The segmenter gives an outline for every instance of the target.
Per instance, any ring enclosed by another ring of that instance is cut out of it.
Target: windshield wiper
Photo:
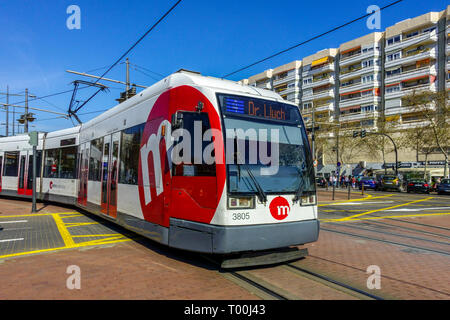
[[[265,204],[266,204],[267,200],[267,196],[266,194],[257,180],[254,176],[250,169],[249,169],[247,164],[245,164],[245,161],[241,161],[244,163],[244,167],[256,188],[258,192],[258,197],[259,201]],[[241,165],[237,159],[242,160],[239,153],[237,149],[237,136],[235,131],[235,158],[238,169],[240,172],[240,165]]]
[[[300,199],[303,194],[303,188],[305,184],[305,174],[303,173],[307,173],[308,178],[309,178],[311,170],[313,167],[311,162],[308,166],[307,170],[303,171],[302,172],[301,180],[297,189],[294,197],[293,200],[294,203],[300,200]]]

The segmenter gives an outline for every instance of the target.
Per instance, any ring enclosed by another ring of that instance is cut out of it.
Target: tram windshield
[[[264,193],[270,194],[285,193],[296,193],[315,192],[314,173],[310,151],[306,133],[300,113],[297,107],[290,105],[272,101],[231,95],[220,95],[218,97],[224,121],[226,140],[226,152],[229,193],[246,194],[253,194],[261,192],[257,189],[262,189]]]

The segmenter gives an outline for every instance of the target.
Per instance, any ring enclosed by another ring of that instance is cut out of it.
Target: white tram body
[[[317,241],[319,230],[315,187],[308,142],[300,113],[295,105],[285,101],[274,92],[189,72],[181,71],[169,76],[97,117],[77,127],[48,133],[39,133],[39,144],[37,148],[37,194],[39,199],[75,205],[125,227],[144,236],[169,246],[199,252],[223,254],[273,249]],[[0,138],[0,195],[31,198],[32,152],[28,135]],[[269,170],[267,163],[252,163],[246,158],[231,164],[226,157],[229,138],[237,149],[241,141],[245,152],[252,143],[269,142],[260,129],[276,129],[279,135],[278,150],[280,160],[276,174],[262,175],[263,170]],[[208,147],[215,160],[212,164],[190,155],[175,146],[184,141],[189,146],[187,138],[176,134],[177,130],[193,133],[192,149],[205,154]],[[241,136],[237,133],[240,128],[248,134],[251,128],[257,130],[257,136]],[[183,161],[174,162],[172,153],[176,150]],[[198,144],[195,139],[198,132],[202,138]],[[229,132],[236,132],[236,136],[227,136]]]

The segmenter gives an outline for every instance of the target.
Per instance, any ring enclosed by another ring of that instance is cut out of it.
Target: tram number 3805
[[[233,213],[232,215],[232,219],[235,220],[249,220],[250,218],[250,213],[248,212],[239,212],[237,213]]]

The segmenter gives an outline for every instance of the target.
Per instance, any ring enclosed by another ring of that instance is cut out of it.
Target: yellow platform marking
[[[450,212],[443,212],[439,213],[434,213],[422,214],[402,215],[387,216],[373,217],[369,217],[352,219],[348,220],[336,219],[320,219],[321,222],[349,222],[365,220],[384,219],[397,218],[401,218],[422,217],[433,216],[446,215],[450,215]]]
[[[56,251],[65,249],[78,248],[89,246],[99,245],[110,244],[128,241],[132,241],[132,238],[129,238],[124,235],[115,233],[116,234],[99,234],[77,235],[71,235],[67,228],[70,227],[94,224],[98,224],[98,222],[74,223],[64,223],[62,219],[68,216],[62,217],[60,215],[70,214],[72,215],[76,212],[70,212],[68,213],[38,214],[42,216],[47,216],[51,215],[54,220],[58,230],[64,242],[65,246],[61,247],[29,251],[22,252],[4,255],[0,256],[0,259],[21,256],[40,253]],[[82,237],[102,237],[104,238],[80,242],[82,243],[75,243],[73,238],[80,238]],[[33,215],[19,215],[22,216],[38,216],[35,214]]]
[[[344,203],[353,202],[370,200],[382,198],[389,197],[393,196],[395,194],[387,194],[389,195],[377,196],[375,197],[371,195],[366,196],[368,197],[363,198],[347,200],[335,202],[324,204],[320,204],[317,206],[329,206]]]
[[[59,214],[52,214],[53,217],[57,226],[59,232],[64,242],[66,247],[73,247],[75,244],[72,237],[71,236]]]
[[[376,212],[385,211],[396,208],[408,205],[414,203],[425,201],[432,199],[434,197],[428,197],[428,198],[416,200],[410,202],[397,205],[385,208],[383,208],[372,210],[362,213],[347,217],[335,220],[338,221],[344,221],[353,219],[358,217]]]
[[[116,236],[121,235],[116,233],[117,234],[95,234],[79,235],[72,235],[72,238],[81,237],[79,238],[84,237],[105,237]]]
[[[63,219],[75,217],[83,216],[85,215],[79,214],[73,214],[75,215],[70,215],[62,217]]]
[[[127,238],[125,239],[121,239],[113,241],[106,241],[95,243],[84,243],[76,244],[70,247],[65,246],[63,247],[54,248],[38,250],[22,252],[0,256],[0,260],[1,259],[20,256],[32,254],[48,252],[61,250],[65,249],[78,248],[88,246],[99,245],[116,243],[128,241],[130,241],[133,239]]]
[[[99,224],[99,222],[82,222],[80,223],[65,223],[65,225],[67,228],[74,227],[90,225],[95,224]]]
[[[59,215],[74,214],[77,212],[64,212],[62,213],[52,213],[36,214],[32,214],[14,215],[10,215],[6,216],[0,215],[0,218],[5,218],[22,217],[32,217],[47,216],[51,216],[55,214]]]

